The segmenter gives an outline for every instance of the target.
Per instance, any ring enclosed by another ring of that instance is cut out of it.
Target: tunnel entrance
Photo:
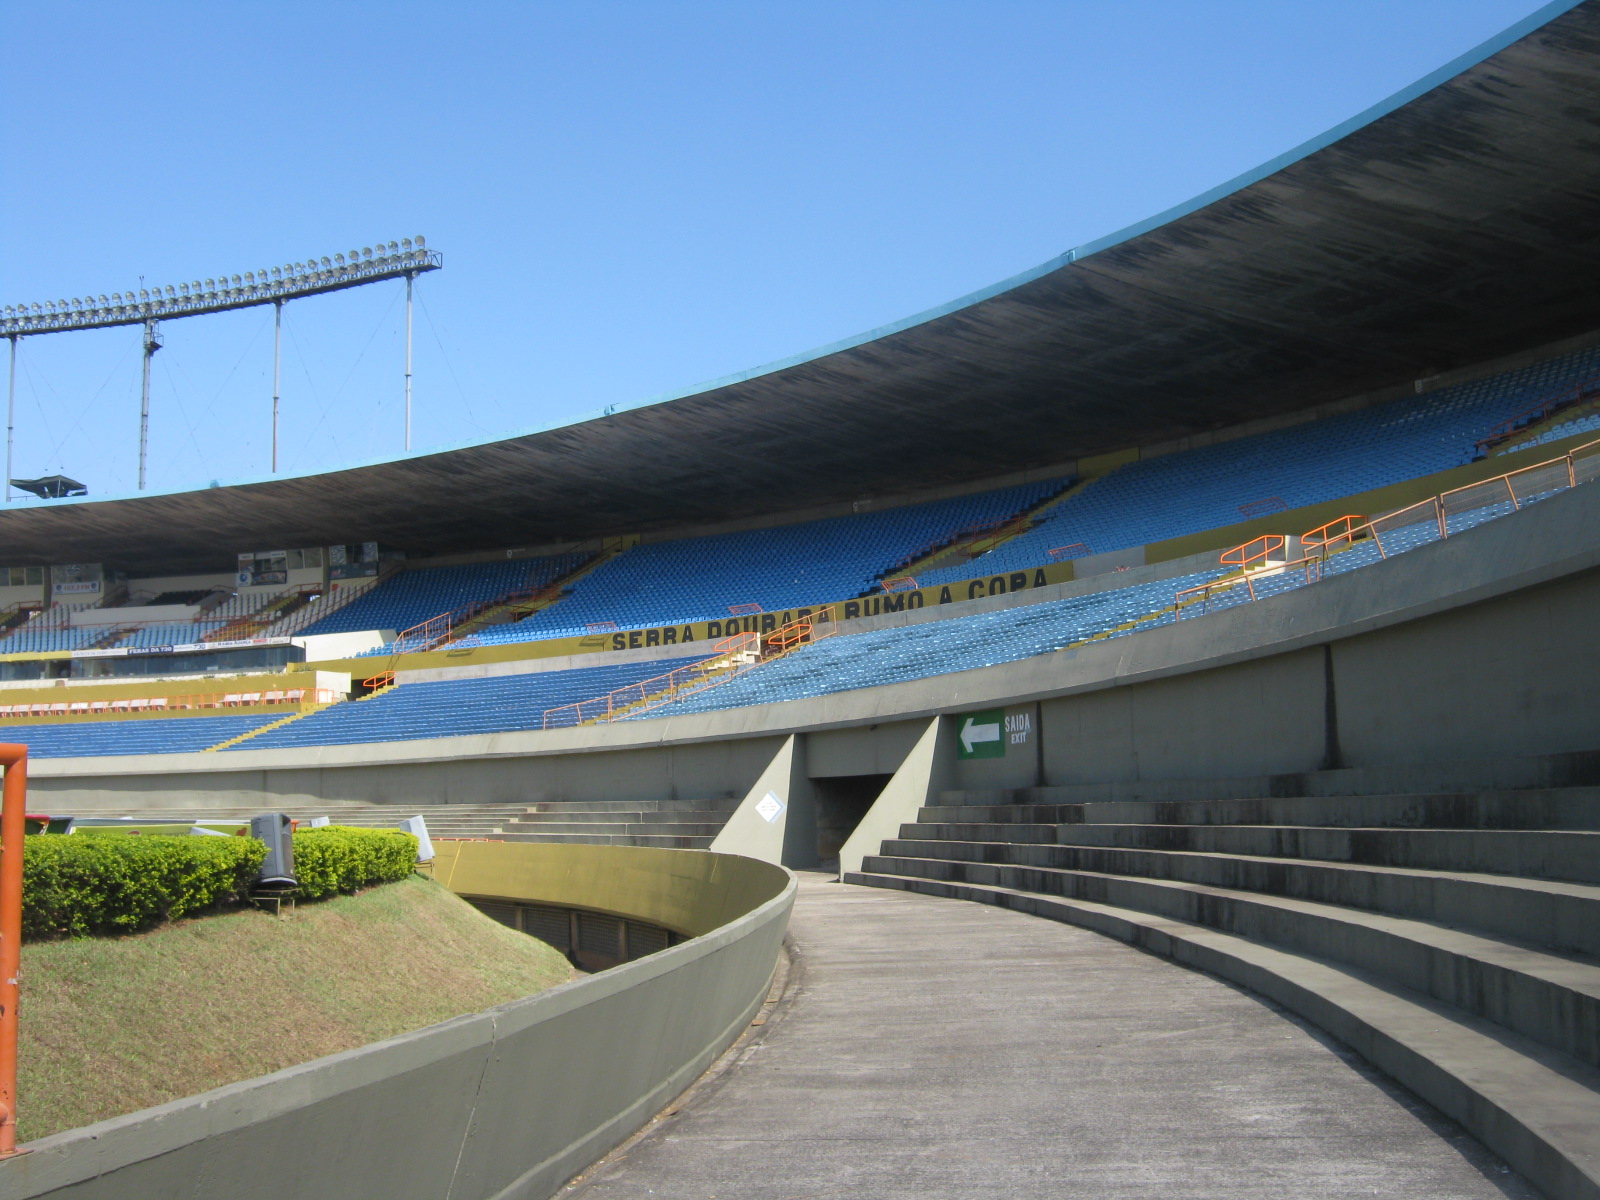
[[[819,865],[825,869],[837,869],[840,849],[892,778],[892,774],[867,775],[818,778],[812,780],[816,804],[817,850]]]

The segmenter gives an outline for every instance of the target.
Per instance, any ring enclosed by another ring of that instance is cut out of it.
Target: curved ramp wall
[[[553,990],[342,1054],[32,1143],[24,1156],[0,1164],[0,1199],[107,1200],[158,1196],[175,1200],[280,1200],[287,1196],[374,1200],[423,1197],[457,1200],[542,1200],[645,1123],[734,1040],[760,1006],[770,984],[794,895],[794,878],[779,867],[733,855],[633,848],[459,843],[442,847],[438,873],[457,890],[615,911],[637,905],[631,915],[698,935],[674,948]]]

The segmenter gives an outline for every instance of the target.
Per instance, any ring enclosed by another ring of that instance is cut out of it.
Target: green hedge
[[[298,898],[311,900],[342,892],[347,893],[370,885],[402,879],[410,875],[416,863],[418,840],[414,835],[399,830],[324,826],[297,831],[293,836],[294,873],[299,885]]]
[[[43,834],[26,838],[24,861],[23,932],[24,940],[129,933],[204,911],[242,895],[258,871],[267,849],[260,840],[240,837],[146,836],[70,836]]]

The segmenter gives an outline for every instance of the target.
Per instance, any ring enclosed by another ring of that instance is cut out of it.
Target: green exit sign
[[[962,715],[957,718],[957,757],[962,760],[1004,757],[1005,753],[1004,714],[1001,709]]]

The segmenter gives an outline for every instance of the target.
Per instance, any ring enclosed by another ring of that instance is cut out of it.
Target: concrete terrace
[[[973,1197],[1197,1198],[1532,1197],[1537,1193],[1467,1134],[1327,1038],[1245,991],[1080,929],[982,905],[853,887],[805,874],[790,928],[797,956],[787,993],[764,1026],[641,1138],[595,1166],[566,1197],[748,1200],[841,1197],[930,1200]]]

